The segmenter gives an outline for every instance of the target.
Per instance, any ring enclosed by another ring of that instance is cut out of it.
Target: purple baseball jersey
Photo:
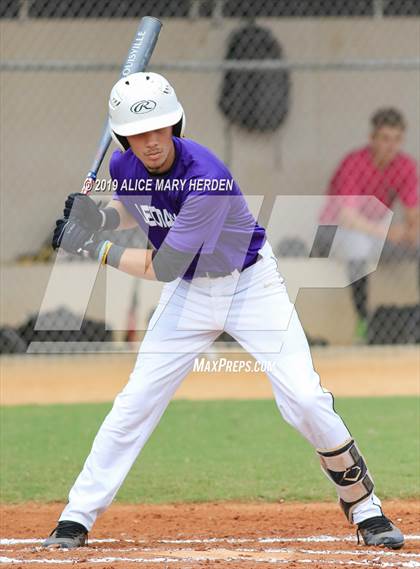
[[[183,276],[187,280],[212,272],[226,273],[242,267],[252,261],[265,241],[265,229],[259,225],[251,213],[239,187],[225,165],[207,148],[189,139],[174,137],[175,159],[170,170],[160,175],[151,174],[129,148],[126,152],[114,151],[110,163],[110,175],[118,183],[114,199],[118,199],[136,220],[157,251],[164,242],[177,251],[197,254]]]

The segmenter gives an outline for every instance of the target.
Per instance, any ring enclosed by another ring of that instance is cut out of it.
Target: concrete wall
[[[246,194],[322,194],[334,167],[345,152],[367,141],[369,115],[380,105],[396,105],[405,113],[409,124],[405,148],[418,159],[420,152],[420,76],[418,70],[383,70],[365,71],[295,71],[292,76],[292,104],[286,124],[277,133],[264,135],[248,134],[235,126],[227,137],[226,123],[217,106],[222,76],[219,72],[167,72],[167,76],[175,86],[188,116],[188,135],[208,146],[230,163],[233,172]],[[78,190],[88,168],[106,115],[108,94],[117,76],[111,72],[35,72],[25,73],[3,72],[1,80],[1,118],[0,161],[2,262],[12,262],[18,255],[38,248],[50,232],[67,193]],[[418,57],[420,53],[420,25],[418,19],[395,19],[261,20],[262,24],[269,26],[281,42],[289,59],[312,59],[391,58]],[[1,50],[3,59],[122,62],[137,25],[136,21],[30,21],[0,23]],[[235,20],[226,20],[219,27],[206,20],[190,21],[172,20],[165,22],[153,59],[155,63],[187,59],[218,60],[223,58],[229,33],[239,24]],[[19,294],[12,297],[19,303]]]

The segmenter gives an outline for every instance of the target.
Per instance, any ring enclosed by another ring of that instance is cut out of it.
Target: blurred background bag
[[[219,103],[219,107],[228,120],[251,131],[272,131],[278,128],[286,118],[289,109],[290,77],[289,71],[284,69],[276,70],[230,70],[225,73]],[[270,30],[254,24],[250,24],[233,33],[229,41],[226,60],[277,59],[283,59],[283,48]]]

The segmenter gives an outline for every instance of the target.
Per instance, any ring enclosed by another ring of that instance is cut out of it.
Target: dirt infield
[[[1,364],[1,401],[3,405],[103,402],[112,401],[125,384],[135,362],[135,354],[95,354],[85,355],[75,354],[54,356],[34,355],[3,357]],[[312,349],[312,353],[315,367],[321,378],[322,385],[333,392],[334,396],[372,396],[419,395],[420,367],[417,346],[393,346],[387,347],[333,348]],[[191,372],[176,393],[175,398],[195,400],[222,399],[255,399],[272,397],[271,386],[264,372],[228,372],[223,370],[214,372]],[[239,360],[254,362],[247,354],[222,352],[210,354],[209,359],[217,364],[224,358],[231,362]]]
[[[310,565],[314,569],[367,567],[420,568],[419,501],[392,501],[385,505],[386,512],[405,532],[407,541],[403,549],[395,552],[378,548],[368,548],[357,544],[354,529],[348,525],[336,504],[264,503],[220,503],[161,505],[114,505],[100,518],[91,534],[89,547],[69,552],[57,550],[47,551],[40,549],[40,539],[49,534],[62,507],[61,504],[40,505],[35,504],[1,506],[1,539],[0,565],[24,569],[30,566],[43,566],[53,568],[77,565],[86,569],[140,569],[195,569],[201,567],[223,569],[251,569],[267,567],[284,567],[296,569]]]

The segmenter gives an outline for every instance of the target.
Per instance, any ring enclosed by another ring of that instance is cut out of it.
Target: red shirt
[[[328,200],[326,205],[321,215],[321,223],[328,223],[335,222],[341,204],[347,207],[354,207],[371,219],[379,219],[383,217],[386,211],[383,207],[374,200],[367,203],[358,196],[374,196],[386,206],[390,208],[397,197],[406,207],[416,207],[419,202],[419,184],[415,160],[405,153],[398,153],[394,159],[383,169],[379,169],[374,163],[371,148],[367,146],[349,153],[341,162],[334,174],[330,182],[327,194],[331,196],[345,196],[340,204],[335,200]]]

